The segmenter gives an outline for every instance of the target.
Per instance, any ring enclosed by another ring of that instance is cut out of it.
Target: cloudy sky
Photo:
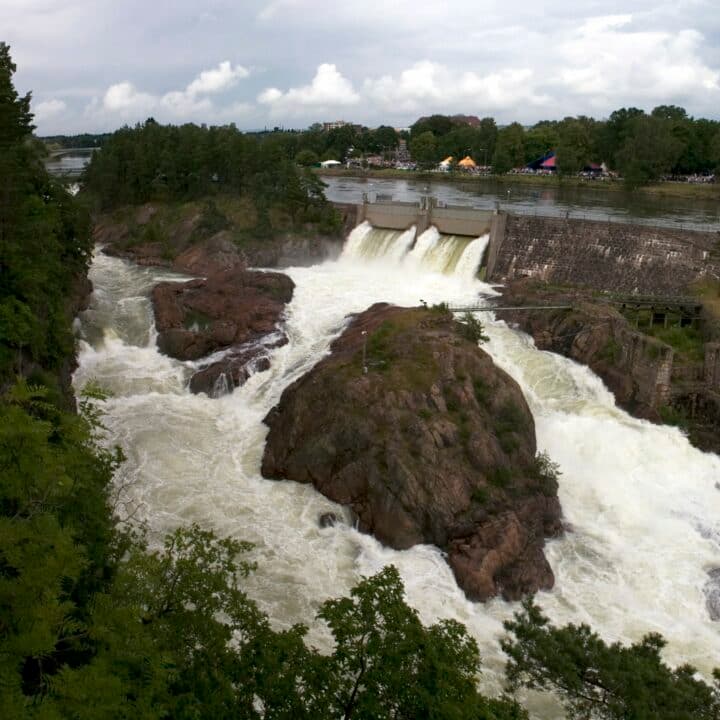
[[[18,68],[15,85],[22,91],[32,90],[39,134],[109,130],[150,117],[169,122],[235,123],[239,128],[305,127],[313,122],[340,118],[371,125],[407,126],[421,114],[433,112],[492,115],[501,123],[518,120],[524,123],[579,114],[604,117],[618,107],[633,105],[649,109],[660,103],[684,105],[692,115],[720,118],[720,14],[714,0],[279,0],[0,0],[0,39],[9,43]]]

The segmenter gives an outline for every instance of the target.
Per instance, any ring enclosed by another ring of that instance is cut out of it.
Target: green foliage
[[[440,158],[439,157],[437,142],[434,134],[429,130],[412,138],[409,144],[409,149],[412,156],[420,168],[425,169],[431,168],[436,165]]]
[[[389,566],[372,578],[361,581],[351,592],[351,597],[327,601],[320,610],[319,617],[327,622],[335,640],[335,648],[324,669],[328,704],[323,716],[361,719],[378,719],[453,718],[499,718],[520,710],[511,703],[498,702],[496,706],[500,713],[496,713],[492,705],[478,693],[475,684],[480,660],[477,645],[462,625],[452,620],[443,620],[428,628],[422,626],[416,612],[404,602],[402,585],[396,568]]]
[[[546,452],[541,452],[536,455],[534,462],[530,470],[529,475],[537,481],[541,492],[548,497],[553,497],[557,494],[559,478],[561,474],[560,467],[557,463],[553,462]]]
[[[96,442],[96,430],[85,417],[65,413],[46,401],[47,391],[20,382],[0,402],[0,676],[3,707],[20,707],[25,703],[24,696],[44,695],[51,688],[53,675],[65,664],[75,664],[87,650],[87,610],[90,597],[106,586],[120,538],[115,536],[108,506],[109,481],[122,458],[120,453],[101,449]]]
[[[486,405],[490,397],[490,389],[486,383],[480,378],[476,378],[473,382],[473,386],[475,397],[479,405]]]
[[[337,214],[324,197],[324,183],[306,168],[299,167],[294,159],[297,148],[284,138],[271,135],[262,139],[241,133],[234,126],[210,127],[188,124],[180,126],[163,126],[151,119],[133,128],[124,127],[107,137],[102,149],[94,154],[83,175],[83,195],[88,203],[98,209],[108,210],[122,205],[143,203],[154,200],[167,201],[187,201],[210,197],[223,193],[246,196],[252,200],[257,212],[257,223],[253,234],[257,237],[270,237],[276,232],[271,219],[274,212],[289,218],[294,227],[309,223],[317,224],[322,232],[336,232],[339,226]],[[206,236],[225,228],[227,221],[210,199],[204,208],[202,233]]]
[[[509,467],[498,466],[490,469],[488,473],[488,482],[493,485],[499,488],[507,488],[512,480],[512,473]]]
[[[513,123],[499,131],[492,162],[494,172],[499,174],[504,173],[515,167],[519,167],[525,164],[524,135],[525,133],[523,127],[518,123]]]
[[[687,431],[689,426],[689,420],[685,411],[670,405],[663,405],[659,407],[659,412],[662,422],[666,424],[678,427],[684,431]]]
[[[505,622],[505,629],[512,634],[501,643],[509,658],[506,669],[507,676],[511,690],[521,687],[554,691],[562,700],[569,718],[580,720],[626,720],[630,718],[661,720],[715,720],[720,717],[720,696],[717,685],[711,686],[696,677],[694,668],[685,664],[673,670],[662,661],[660,653],[666,642],[657,634],[646,635],[640,642],[627,646],[618,643],[608,644],[586,625],[558,627],[551,624],[532,600],[527,600],[512,621]]]
[[[318,164],[320,160],[317,154],[313,151],[309,149],[299,151],[295,158],[295,159],[298,164],[306,167]]]
[[[474,313],[468,311],[463,316],[459,325],[461,335],[466,339],[475,344],[479,344],[488,341],[489,337],[485,335],[482,323]]]
[[[477,487],[473,489],[471,495],[471,499],[478,504],[483,505],[488,502],[489,496],[487,489],[482,487]]]
[[[683,327],[676,325],[667,328],[659,325],[647,328],[643,328],[647,333],[652,335],[671,347],[683,360],[691,362],[702,362],[704,358],[705,344],[704,337],[699,329],[690,325]]]
[[[615,363],[619,361],[622,355],[622,349],[619,343],[613,338],[609,338],[598,354],[599,358],[610,363]]]
[[[522,432],[526,427],[527,423],[526,418],[520,407],[509,401],[501,406],[494,419],[494,430],[502,449],[507,453],[511,453],[515,451],[519,445],[517,437],[517,433]]]
[[[32,130],[29,94],[21,98],[14,89],[12,79],[15,70],[7,44],[0,43],[0,189],[0,391],[8,387],[16,375],[21,375],[37,367],[58,370],[73,348],[69,314],[74,283],[86,273],[91,253],[88,218],[61,186],[53,181],[44,170],[36,145],[28,141]]]

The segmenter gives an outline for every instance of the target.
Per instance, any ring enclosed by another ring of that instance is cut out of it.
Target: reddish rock
[[[334,342],[331,354],[284,392],[278,406],[265,417],[270,429],[261,470],[265,477],[312,483],[323,495],[352,509],[360,527],[391,547],[404,550],[418,543],[432,543],[445,550],[459,584],[471,599],[485,600],[499,593],[512,599],[553,585],[553,574],[543,554],[544,538],[562,532],[556,480],[538,470],[533,419],[519,386],[482,350],[462,336],[461,328],[449,314],[379,305],[355,317],[341,337]],[[367,374],[362,370],[362,348],[366,339]]]
[[[242,263],[242,258],[228,231],[221,231],[204,241],[191,246],[179,255],[172,263],[172,269],[193,275],[208,276],[221,271],[230,269]]]
[[[201,376],[190,387],[196,391],[206,391],[224,371],[232,379],[235,386],[244,382],[242,367],[249,371],[251,363],[271,346],[276,346],[283,336],[277,334],[277,327],[286,303],[291,299],[294,287],[292,280],[283,274],[249,271],[239,264],[203,279],[195,279],[184,283],[162,282],[153,289],[152,298],[158,335],[158,346],[162,352],[181,360],[196,360],[221,350],[236,348],[236,352],[232,352],[201,370]],[[271,335],[270,345],[259,341]]]

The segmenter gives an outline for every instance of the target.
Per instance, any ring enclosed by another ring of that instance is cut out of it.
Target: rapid
[[[90,308],[78,318],[79,367],[73,380],[78,393],[91,379],[113,394],[102,403],[108,443],[121,445],[128,458],[116,482],[121,513],[145,523],[154,542],[177,525],[192,522],[256,544],[252,554],[260,568],[248,579],[248,591],[278,627],[301,621],[310,624],[309,641],[322,648],[328,636],[312,619],[319,604],[328,597],[344,594],[361,578],[392,562],[402,573],[409,603],[418,609],[424,623],[448,616],[463,622],[480,643],[484,666],[482,685],[489,692],[500,692],[504,664],[498,641],[516,605],[497,599],[483,605],[467,601],[437,547],[419,546],[402,552],[389,549],[345,524],[319,529],[319,514],[343,511],[309,486],[262,479],[260,465],[267,430],[261,420],[278,401],[284,388],[319,362],[343,327],[347,316],[381,300],[405,306],[440,303],[469,304],[494,291],[475,277],[488,240],[441,236],[432,228],[416,239],[414,230],[393,233],[362,225],[352,232],[339,259],[308,267],[284,269],[297,285],[284,322],[289,344],[272,351],[271,369],[252,376],[244,386],[216,400],[190,393],[185,386],[195,365],[174,360],[158,353],[149,292],[158,281],[186,279],[163,270],[139,266],[96,252],[90,274],[95,289]],[[708,571],[720,565],[720,457],[695,450],[678,430],[637,420],[616,407],[612,395],[591,371],[559,356],[536,350],[529,338],[483,312],[489,341],[482,346],[522,387],[534,415],[539,450],[546,450],[562,471],[559,494],[569,532],[547,544],[546,553],[557,578],[554,590],[537,596],[540,606],[558,623],[587,622],[607,640],[635,641],[649,631],[662,633],[669,642],[663,656],[670,663],[691,662],[707,675],[720,661],[720,634],[706,607]],[[543,700],[532,705],[538,717],[552,717]]]

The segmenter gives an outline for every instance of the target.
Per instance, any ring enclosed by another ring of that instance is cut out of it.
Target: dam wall
[[[410,202],[385,202],[363,203],[356,206],[356,216],[357,224],[365,221],[376,227],[397,230],[405,230],[414,225],[418,236],[433,225],[441,233],[451,235],[462,235],[472,237],[479,237],[490,232],[494,215],[492,211],[480,210],[463,206],[440,206],[431,198],[423,197],[420,203]]]
[[[522,277],[532,277],[555,284],[575,284],[606,291],[647,294],[683,294],[689,284],[702,279],[720,278],[720,233],[715,233],[631,224],[580,219],[527,216],[507,214],[503,226],[491,235],[491,246],[487,274],[488,281],[500,283]]]
[[[524,277],[533,277],[549,283],[579,285],[605,291],[654,295],[683,295],[689,284],[706,279],[720,279],[720,233],[573,218],[521,215],[457,206],[439,206],[433,198],[423,197],[420,203],[400,202],[365,202],[357,205],[337,204],[347,229],[365,221],[378,228],[405,230],[414,225],[418,236],[433,225],[443,234],[476,237],[489,233],[490,237],[486,259],[485,279],[490,282],[500,283]]]

